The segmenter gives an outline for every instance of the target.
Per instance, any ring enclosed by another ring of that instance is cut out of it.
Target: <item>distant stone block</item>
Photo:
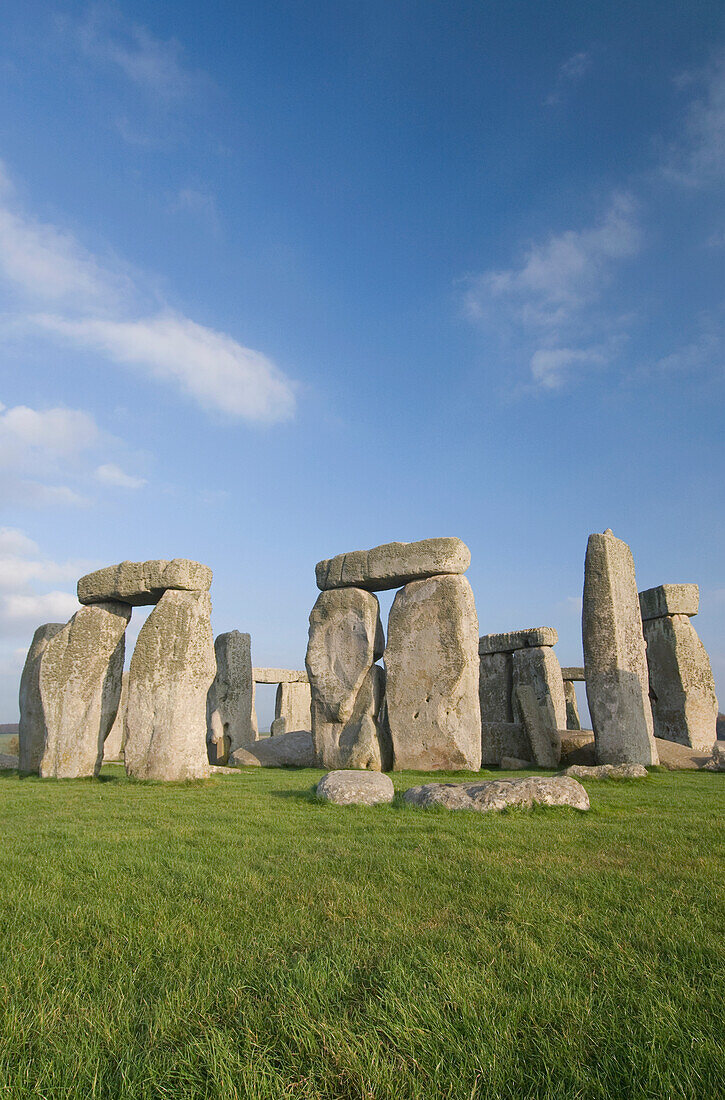
[[[411,543],[396,542],[382,545],[369,550],[351,552],[318,562],[316,569],[317,588],[324,590],[348,587],[355,587],[372,591],[379,591],[402,587],[409,582],[447,574],[463,574],[470,564],[470,551],[463,541],[455,537],[429,539]]]
[[[697,615],[699,604],[699,585],[692,583],[665,584],[645,590],[639,593],[639,601],[642,620],[646,621],[664,616],[677,614],[691,617]]]
[[[479,638],[479,655],[510,652],[531,647],[553,647],[558,641],[558,633],[554,627],[538,627],[503,633],[485,635]]]

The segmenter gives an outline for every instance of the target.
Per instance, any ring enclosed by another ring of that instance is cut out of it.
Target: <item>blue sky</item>
[[[554,624],[563,665],[581,662],[580,604],[586,536],[609,526],[633,548],[640,588],[668,581],[698,581],[702,610],[696,621],[725,698],[725,592],[723,494],[725,282],[725,10],[720,3],[402,3],[123,3],[95,5],[6,0],[0,14],[0,404],[0,721],[13,721],[22,656],[37,623],[69,618],[78,574],[118,560],[186,556],[213,566],[214,630],[250,630],[255,664],[301,667],[317,559],[390,540],[457,534],[469,544],[481,633]]]

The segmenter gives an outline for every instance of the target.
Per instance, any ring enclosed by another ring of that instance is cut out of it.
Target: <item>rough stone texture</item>
[[[65,627],[63,623],[49,623],[38,627],[34,634],[26,659],[20,682],[19,696],[20,718],[18,729],[19,747],[19,770],[24,773],[38,773],[45,745],[46,731],[45,719],[40,692],[40,667],[43,654],[49,641]]]
[[[481,744],[482,752],[481,767],[499,766],[502,757],[506,756],[519,758],[528,760],[530,765],[532,753],[529,738],[523,725],[519,722],[490,722],[482,721],[481,728]]]
[[[180,780],[201,778],[209,775],[206,741],[207,726],[206,709],[208,691],[216,673],[215,651],[210,621],[211,602],[207,592],[166,591],[140,631],[130,666],[125,751],[125,764],[128,775],[141,779]]]
[[[529,647],[554,646],[558,640],[558,633],[554,627],[538,627],[503,633],[484,635],[479,640],[479,651],[480,655],[495,653],[511,652]]]
[[[19,767],[19,757],[11,754],[0,753],[0,770],[12,770]]]
[[[711,758],[704,764],[704,769],[712,771],[725,771],[725,742],[721,741],[716,741],[713,749]]]
[[[123,672],[120,698],[115,720],[104,742],[103,757],[103,762],[110,761],[117,761],[122,759],[125,736],[125,721],[128,693],[128,672]]]
[[[593,731],[589,730],[573,731],[561,731],[561,748],[560,765],[568,766],[576,764],[588,766],[593,766],[597,764],[596,751]]]
[[[314,744],[312,734],[307,731],[296,731],[278,737],[260,739],[254,743],[235,751],[230,757],[230,764],[239,767],[243,766],[280,767],[300,767],[307,768],[314,767],[316,761]]]
[[[573,730],[577,730],[581,729],[581,724],[575,687],[573,681],[564,678],[563,682],[566,711],[566,729]]]
[[[510,723],[514,721],[512,701],[513,675],[512,655],[509,651],[481,655],[479,661],[479,700],[482,723]]]
[[[131,610],[128,604],[110,601],[80,609],[63,628],[48,641],[40,663],[40,691],[46,727],[45,745],[39,768],[41,777],[72,778],[98,775],[101,766],[104,742],[116,716],[120,699],[124,658],[124,637]]]
[[[505,756],[501,758],[499,766],[502,770],[518,770],[531,768],[532,764],[532,761],[513,757]]]
[[[674,614],[647,620],[642,624],[647,645],[647,661],[649,673],[649,692],[656,737],[676,742],[707,753],[711,751],[715,741],[718,707],[713,676],[708,655],[687,614]],[[662,586],[664,588],[697,586]]]
[[[322,590],[353,587],[376,591],[387,590],[400,587],[412,581],[447,574],[463,574],[470,564],[470,550],[459,538],[434,538],[411,543],[396,542],[382,545],[366,551],[356,551],[319,562],[316,567],[317,586]]]
[[[666,769],[675,771],[684,770],[699,770],[706,767],[707,763],[712,759],[712,753],[690,748],[672,741],[656,738],[660,766]]]
[[[536,764],[542,767],[557,767],[560,757],[560,740],[557,727],[552,724],[552,717],[550,707],[540,705],[534,689],[530,684],[521,684],[514,689],[515,702],[530,743],[533,756]]]
[[[214,643],[216,674],[207,696],[207,735],[209,761],[221,766],[236,749],[254,743],[258,736],[254,706],[253,674],[251,660],[251,635],[236,630],[218,635]]]
[[[512,655],[512,679],[514,693],[519,686],[529,685],[533,688],[539,705],[547,711],[550,724],[557,729],[565,729],[567,713],[563,679],[558,659],[552,648],[547,646],[542,646],[516,650]]]
[[[308,673],[303,670],[293,670],[277,668],[252,668],[252,677],[255,683],[269,684],[292,683],[309,683]]]
[[[579,810],[589,810],[589,799],[583,787],[574,778],[557,776],[552,778],[529,777],[469,783],[435,783],[408,789],[403,796],[406,802],[423,807],[439,806],[452,810],[469,810],[478,812],[499,811],[514,806],[530,807],[535,803],[548,806],[568,805]]]
[[[633,559],[629,547],[609,531],[590,535],[586,552],[582,623],[587,695],[596,742],[599,763],[637,763],[652,765],[658,762],[649,697],[647,665]]]
[[[648,774],[647,770],[643,765],[635,764],[606,764],[595,766],[571,765],[564,770],[561,774],[579,779],[624,779],[647,778]]]
[[[375,772],[354,770],[336,770],[325,775],[317,785],[316,792],[318,798],[341,805],[373,805],[392,802],[394,797],[394,786],[389,776]]]
[[[311,730],[311,691],[309,682],[279,682],[277,690],[275,708],[274,735],[301,730]]]
[[[379,678],[370,672],[374,663],[383,653],[384,639],[377,597],[357,587],[322,591],[311,612],[306,663],[310,683],[312,730],[318,761],[323,767],[349,766],[359,750],[368,753],[371,729],[379,724],[380,712],[376,694]],[[379,753],[382,761],[382,746]]]
[[[582,667],[571,666],[567,667],[562,667],[562,676],[565,682],[567,681],[578,682],[585,682],[586,678],[585,669]]]
[[[697,584],[691,583],[665,584],[643,591],[639,593],[639,601],[642,620],[646,621],[667,615],[676,615],[694,616],[698,614],[699,600],[699,588]]]
[[[208,591],[211,585],[212,570],[203,564],[186,559],[140,561],[139,563],[126,561],[107,567],[84,576],[78,582],[78,599],[81,604],[93,604],[110,600],[116,600],[136,606],[158,603],[165,590]]]
[[[412,582],[398,592],[391,608],[385,662],[387,673],[386,702],[395,769],[430,770],[478,770],[481,762],[481,719],[479,701],[478,625],[472,589],[465,577],[448,575]]]

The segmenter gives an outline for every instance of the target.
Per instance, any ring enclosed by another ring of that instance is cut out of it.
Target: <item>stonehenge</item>
[[[707,653],[690,621],[697,613],[699,605],[699,590],[697,584],[666,584],[639,593],[639,601],[643,624],[649,679],[649,689],[655,736],[710,753],[715,743],[718,708],[713,676]]]
[[[658,760],[649,695],[647,662],[633,558],[629,546],[609,530],[589,536],[585,561],[582,630],[587,696],[595,738],[597,756],[600,764],[634,763],[656,765]]]
[[[589,537],[585,561],[582,621],[583,667],[560,666],[554,650],[559,634],[550,626],[480,636],[473,592],[465,575],[471,552],[457,537],[387,544],[326,559],[315,566],[319,594],[311,612],[304,670],[253,666],[250,634],[234,630],[212,637],[209,567],[187,559],[122,562],[79,578],[79,609],[67,624],[46,624],[35,630],[20,681],[19,771],[59,779],[97,776],[103,761],[123,759],[129,777],[178,782],[205,778],[223,766],[323,767],[338,772],[477,770],[482,767],[557,767],[559,762],[606,767],[649,767],[674,752],[711,757],[716,737],[717,703],[709,658],[690,621],[699,609],[697,584],[666,584],[637,593],[632,551],[609,531]],[[275,715],[268,738],[260,740],[255,708],[255,684],[276,684]],[[134,606],[155,605],[139,634],[128,671],[124,673],[125,633]],[[594,733],[582,731],[574,683],[585,682]],[[376,592],[396,588],[385,636]]]

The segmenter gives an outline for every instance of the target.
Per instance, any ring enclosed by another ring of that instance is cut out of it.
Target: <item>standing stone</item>
[[[647,664],[633,558],[629,546],[608,531],[590,535],[586,552],[582,624],[587,696],[594,732],[599,763],[636,763],[655,766],[658,762],[649,697]]]
[[[514,690],[516,707],[528,736],[534,760],[540,767],[556,767],[560,761],[561,745],[558,729],[552,723],[551,708],[547,705],[541,705],[534,688],[531,684],[519,684]]]
[[[322,766],[334,769],[351,766],[349,760],[360,754],[371,755],[369,742],[371,727],[377,730],[376,691],[370,681],[372,665],[383,654],[384,640],[377,598],[369,592],[355,588],[340,588],[322,591],[311,612],[306,664],[311,690],[311,721],[317,759]],[[385,753],[379,748],[380,761]]]
[[[577,698],[574,683],[570,680],[563,680],[566,709],[566,729],[571,730],[577,730],[581,729]]]
[[[539,704],[548,712],[550,725],[557,729],[566,729],[566,701],[564,691],[564,684],[558,659],[551,646],[540,646],[515,650],[512,656],[512,669],[513,689],[523,685],[530,685],[533,689]]]
[[[122,673],[122,683],[120,699],[116,717],[104,743],[103,762],[110,761],[117,761],[122,758],[125,736],[125,722],[128,694],[128,671]]]
[[[386,702],[395,769],[436,770],[479,769],[481,761],[481,720],[479,692],[478,625],[472,590],[466,578],[459,575],[445,575],[408,583],[396,596],[390,612],[388,643],[384,654],[387,673]]]
[[[40,663],[40,689],[46,728],[45,744],[39,770],[42,777],[73,778],[98,775],[102,762],[104,742],[116,716],[120,699],[124,658],[124,635],[131,613],[130,605],[115,600],[81,608],[61,630],[48,641]]]
[[[206,707],[208,691],[217,670],[210,619],[211,602],[207,592],[169,590],[163,595],[140,631],[130,665],[125,753],[126,770],[130,776],[141,779],[180,780],[202,778],[210,775],[206,746]]]
[[[208,693],[207,704],[207,739],[210,745],[210,758],[212,763],[221,764],[237,749],[255,742],[258,737],[254,704],[254,689],[251,658],[251,635],[236,630],[218,635],[214,643],[216,666],[216,675]]]
[[[301,730],[311,730],[311,691],[309,682],[279,682],[277,689],[275,707],[275,719],[272,725],[272,735],[278,735]]]
[[[716,739],[718,705],[710,662],[706,650],[686,614],[673,614],[647,620],[643,624],[649,672],[650,696],[656,737],[676,742],[707,753],[711,752]]]
[[[50,623],[38,627],[34,634],[27,656],[20,682],[19,698],[20,716],[18,731],[19,739],[19,760],[18,765],[20,773],[37,773],[45,746],[46,728],[39,683],[41,659],[49,640],[62,630],[65,624],[59,623]]]

